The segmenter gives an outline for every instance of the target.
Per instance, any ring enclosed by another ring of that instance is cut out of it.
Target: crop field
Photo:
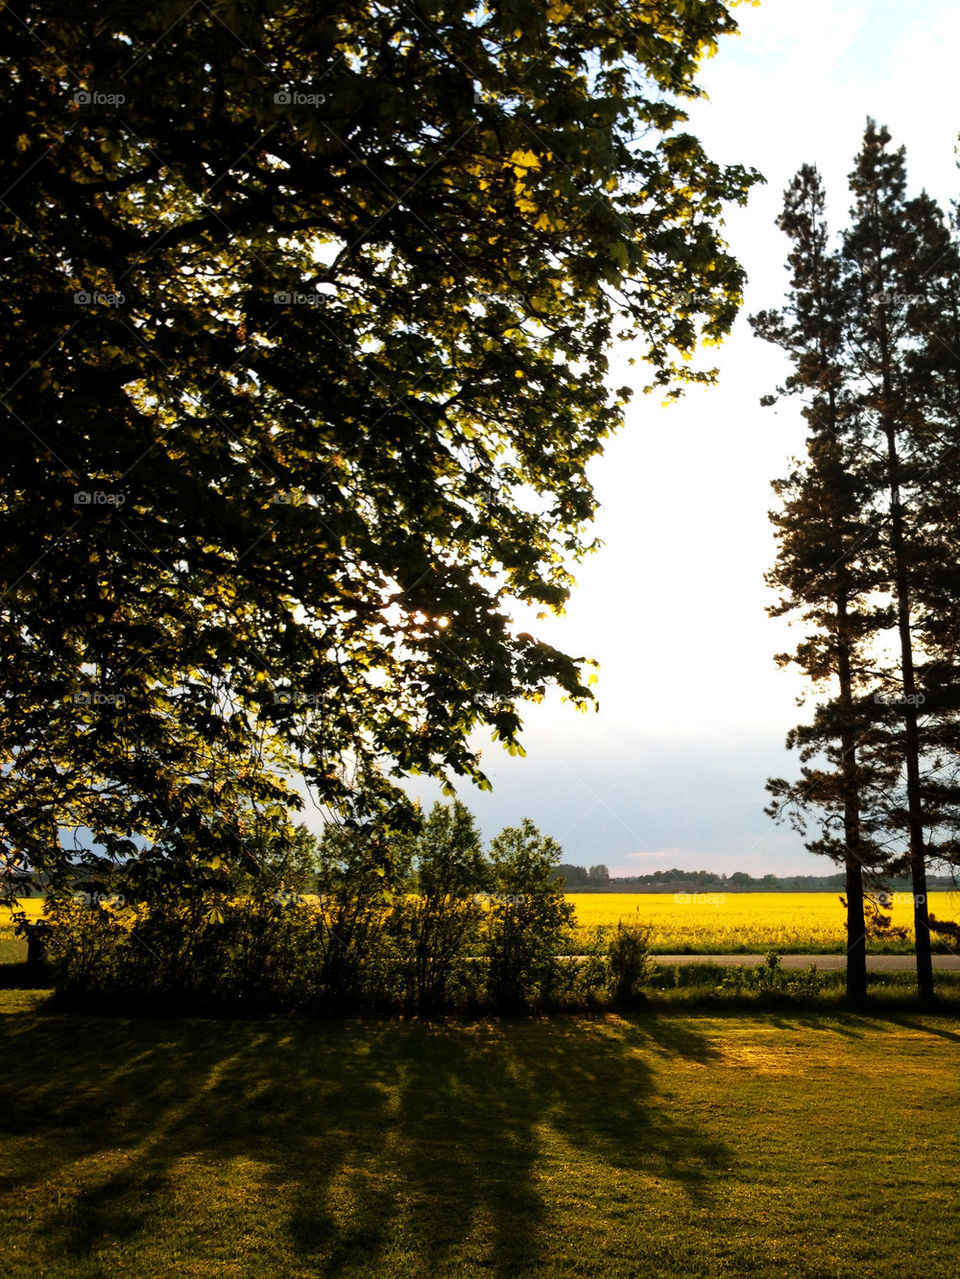
[[[582,930],[623,921],[651,927],[650,950],[663,954],[714,954],[777,951],[781,953],[836,953],[845,950],[845,912],[836,893],[728,893],[707,891],[691,894],[570,894]],[[908,929],[906,940],[872,940],[867,946],[873,953],[912,953],[912,896],[895,892],[890,910],[893,925]],[[938,919],[957,920],[960,916],[960,892],[930,893],[930,910]]]
[[[845,949],[845,916],[838,895],[831,893],[725,893],[707,891],[691,894],[569,894],[576,909],[577,937],[585,943],[589,929],[622,921],[650,927],[650,950],[662,954],[764,953],[772,948],[780,953],[839,953]],[[912,953],[912,899],[908,893],[894,893],[890,911],[894,926],[907,928],[907,938],[870,940],[868,947],[873,953]],[[0,910],[0,963],[24,959],[26,943],[14,938],[9,913]],[[960,892],[930,893],[930,912],[940,919],[960,920]],[[42,909],[42,899],[32,898],[23,903],[29,916],[37,917]]]
[[[0,906],[0,964],[21,962],[25,960],[27,951],[26,942],[22,939],[15,937],[11,915],[9,908]],[[43,903],[41,898],[23,899],[20,904],[24,909],[29,918],[38,918],[41,912]]]

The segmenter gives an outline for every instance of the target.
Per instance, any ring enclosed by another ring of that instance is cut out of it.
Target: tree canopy
[[[513,625],[516,603],[561,610],[596,506],[585,468],[621,420],[632,388],[607,385],[610,342],[630,341],[643,386],[669,396],[712,373],[688,361],[698,342],[719,340],[739,305],[742,273],[719,236],[723,202],[745,200],[756,173],[714,164],[683,126],[699,61],[735,23],[719,0],[634,0],[599,13],[587,2],[464,7],[269,0],[189,6],[96,0],[85,6],[15,0],[0,13],[0,82],[6,127],[0,149],[4,453],[0,459],[3,696],[0,843],[7,863],[64,869],[63,830],[86,829],[111,858],[158,840],[199,857],[240,858],[259,828],[283,823],[301,773],[320,801],[359,820],[403,803],[394,781],[413,772],[485,781],[470,734],[483,727],[517,750],[521,703],[556,685],[578,704],[591,698],[581,663]]]

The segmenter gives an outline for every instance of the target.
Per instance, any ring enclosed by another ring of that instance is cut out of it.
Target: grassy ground
[[[33,992],[0,991],[0,1051],[7,1066],[0,1076],[0,1272],[14,1276],[327,1276],[345,1279],[530,1276],[540,1279],[758,1275],[826,1279],[923,1274],[930,1279],[955,1279],[960,1245],[957,1056],[960,1022],[896,1010],[869,1016],[790,1012],[687,1012],[470,1024],[189,1021],[99,1019],[43,1014]]]

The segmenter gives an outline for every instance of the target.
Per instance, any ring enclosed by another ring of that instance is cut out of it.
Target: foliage
[[[553,838],[541,835],[533,822],[525,818],[520,827],[507,828],[490,843],[493,891],[490,895],[485,929],[489,963],[488,986],[495,1004],[506,1009],[518,1009],[533,1002],[548,1003],[561,973],[560,959],[574,914],[554,873],[563,851]]]
[[[395,983],[390,980],[392,949],[386,927],[394,903],[396,882],[403,879],[405,867],[404,853],[384,847],[382,837],[330,826],[325,830],[320,847],[320,863],[317,880],[320,895],[318,908],[307,904],[312,952],[304,979],[311,993],[306,1001],[327,1009],[357,1006],[370,1001],[387,1003],[395,993]]]
[[[302,823],[291,829],[269,830],[248,838],[247,842],[250,858],[249,870],[235,880],[233,887],[238,893],[246,891],[275,896],[281,900],[286,896],[299,896],[316,891],[322,853],[320,844],[315,835]]]
[[[774,614],[799,614],[809,629],[794,651],[780,660],[796,662],[818,693],[830,688],[809,722],[791,731],[787,746],[800,748],[800,779],[772,779],[772,815],[805,830],[808,809],[821,813],[821,835],[807,846],[845,863],[850,953],[859,971],[851,989],[865,993],[864,872],[870,886],[879,888],[876,873],[911,873],[918,986],[926,999],[934,997],[926,878],[928,857],[953,860],[960,814],[960,776],[953,760],[960,735],[960,666],[957,662],[956,494],[960,435],[960,245],[956,226],[926,193],[907,199],[904,149],[891,150],[889,133],[869,119],[849,183],[854,205],[839,247],[831,247],[824,215],[824,195],[817,170],[804,165],[788,191],[779,224],[791,238],[792,290],[786,308],[754,317],[757,333],[786,350],[794,366],[784,390],[802,393],[808,426],[807,459],[774,486],[782,502],[772,517],[779,539],[777,564],[769,579],[782,595]]]
[[[607,952],[611,993],[616,1006],[629,1007],[642,999],[641,988],[649,979],[653,966],[648,951],[650,936],[650,928],[625,925],[621,921],[611,931],[607,940]]]
[[[482,855],[480,839],[471,814],[458,800],[450,805],[435,804],[421,830],[409,841],[414,870],[413,891],[396,898],[390,921],[390,931],[397,939],[403,965],[407,1007],[426,1012],[446,1007],[451,1001],[451,982],[458,977],[461,988],[468,986],[465,956],[470,944],[475,954],[479,944],[478,933],[483,911],[480,901],[489,885],[489,869]]]
[[[6,863],[44,868],[62,888],[74,857],[60,833],[86,830],[106,858],[122,861],[156,845],[168,861],[220,862],[231,875],[244,870],[248,837],[285,824],[301,772],[320,803],[361,825],[386,813],[398,828],[414,818],[395,780],[415,772],[485,781],[472,735],[481,728],[517,751],[521,704],[555,685],[580,706],[591,698],[579,660],[510,625],[517,601],[547,610],[563,607],[596,505],[586,469],[622,416],[632,388],[606,385],[611,340],[627,340],[647,371],[637,380],[669,395],[712,376],[687,358],[727,332],[738,308],[743,273],[718,234],[724,202],[743,202],[757,174],[713,163],[683,126],[700,59],[736,25],[721,0],[630,0],[597,20],[583,3],[420,12],[392,0],[373,6],[273,0],[180,6],[91,0],[78,15],[65,0],[12,0],[0,14],[2,338],[6,448],[0,461],[0,530],[5,548],[0,623],[0,846]]]
[[[610,878],[609,871],[606,865],[600,864],[587,868],[564,863],[557,865],[555,873],[562,878],[564,884],[568,891],[572,891],[580,887],[589,886],[603,887],[609,884]]]
[[[823,978],[814,965],[801,972],[789,972],[784,970],[779,955],[774,951],[769,951],[762,963],[750,968],[739,965],[732,965],[720,984],[720,991],[737,994],[755,992],[760,995],[812,997],[820,994],[823,988]]]
[[[132,1005],[260,1012],[368,1010],[432,1012],[486,1006],[511,1011],[547,1002],[572,974],[568,963],[559,958],[573,911],[551,873],[561,850],[526,820],[520,829],[507,829],[491,843],[491,861],[484,860],[471,814],[461,804],[435,805],[417,836],[400,838],[386,830],[364,832],[329,825],[318,843],[304,831],[290,848],[259,849],[261,876],[244,893],[191,883],[176,894],[168,878],[151,898],[106,900],[100,892],[49,894],[42,919],[31,924],[49,938],[48,961],[59,994],[66,1000],[89,999]],[[304,885],[308,875],[316,892],[290,891],[291,864]],[[595,984],[572,984],[581,993]]]

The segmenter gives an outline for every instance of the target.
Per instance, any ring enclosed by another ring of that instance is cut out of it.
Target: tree
[[[925,813],[928,857],[955,869],[960,862],[960,789],[957,764],[960,752],[960,532],[957,516],[957,450],[960,445],[960,358],[956,336],[960,331],[960,254],[955,216],[949,228],[930,201],[919,205],[926,254],[916,260],[908,287],[912,337],[906,358],[916,384],[923,388],[925,409],[933,429],[926,432],[917,485],[912,494],[916,528],[922,530],[923,573],[915,576],[912,595],[916,617],[914,632],[922,655],[916,678],[924,694],[922,726],[925,732],[927,768],[921,779]],[[930,930],[956,943],[956,927],[928,916]]]
[[[489,886],[489,868],[482,855],[480,838],[472,814],[459,800],[448,806],[436,803],[417,834],[408,841],[413,870],[412,893],[396,899],[393,918],[401,934],[401,951],[407,963],[407,1001],[422,1012],[445,1007],[455,963],[462,958],[466,938],[475,932],[482,916],[482,902]]]
[[[0,841],[7,867],[28,863],[61,878],[71,857],[60,831],[85,827],[108,858],[124,859],[167,830],[170,852],[240,861],[249,835],[285,821],[301,771],[318,799],[362,826],[376,816],[412,817],[394,780],[414,772],[486,782],[469,735],[482,727],[516,751],[523,703],[554,683],[581,706],[590,698],[580,662],[511,625],[514,603],[561,609],[595,504],[585,467],[620,420],[631,388],[608,389],[606,354],[611,339],[632,340],[654,386],[670,396],[712,374],[687,362],[701,335],[715,341],[731,326],[743,276],[718,234],[723,201],[743,201],[758,174],[712,163],[683,125],[699,59],[736,25],[720,0],[629,2],[595,22],[581,3],[537,9],[426,10],[387,3],[368,10],[301,0],[182,8],[92,0],[80,29],[70,5],[17,0],[3,10],[0,73],[7,128],[0,149],[0,252],[5,278],[0,354],[7,446],[0,462],[0,528],[4,537]]]
[[[790,239],[791,291],[785,308],[751,318],[755,333],[787,351],[795,368],[782,391],[806,396],[803,414],[808,426],[807,458],[773,486],[781,505],[771,516],[778,542],[777,562],[766,580],[781,596],[769,610],[772,617],[798,613],[810,630],[792,653],[779,655],[779,664],[796,663],[817,688],[833,685],[832,697],[818,705],[813,722],[790,731],[787,748],[799,748],[802,763],[800,780],[772,779],[767,785],[774,799],[769,811],[778,820],[789,814],[797,829],[806,834],[806,814],[812,807],[824,812],[822,837],[806,845],[812,851],[825,853],[844,866],[847,921],[847,995],[858,1003],[866,998],[866,939],[863,870],[877,867],[878,857],[866,811],[865,776],[857,751],[870,717],[865,718],[863,688],[870,675],[865,647],[886,621],[886,610],[872,602],[877,589],[876,538],[869,519],[869,486],[863,474],[862,428],[845,364],[847,303],[839,256],[830,250],[822,184],[817,169],[805,164],[788,188],[778,224]]]
[[[519,827],[506,827],[491,843],[489,853],[493,890],[487,922],[489,963],[488,988],[496,1006],[514,1010],[527,1003],[548,998],[558,970],[565,932],[574,921],[574,906],[565,900],[564,887],[555,872],[563,851],[553,838],[541,834],[533,822],[525,818]]]
[[[895,748],[905,771],[907,854],[913,887],[918,985],[922,998],[932,999],[934,992],[926,883],[925,816],[921,781],[923,745],[921,739],[914,631],[917,619],[913,583],[923,575],[922,530],[916,523],[911,501],[923,469],[925,448],[935,434],[924,392],[907,357],[915,338],[912,288],[928,289],[930,281],[916,270],[936,266],[926,243],[931,221],[942,224],[942,215],[926,197],[906,202],[905,150],[887,151],[890,135],[870,120],[850,183],[856,202],[851,210],[852,224],[844,237],[843,256],[851,284],[851,325],[857,336],[853,360],[860,383],[860,407],[868,418],[880,457],[875,472],[887,509],[886,574],[895,616],[898,649],[899,712],[903,722],[902,739]]]
[[[565,863],[559,863],[555,870],[555,875],[561,879],[568,890],[587,885],[589,881],[587,869],[583,867]]]
[[[926,831],[957,828],[957,778],[944,778],[939,755],[956,737],[960,692],[954,659],[946,659],[946,636],[955,634],[940,557],[955,537],[956,435],[949,409],[957,372],[956,338],[957,252],[940,209],[925,195],[907,201],[904,151],[888,152],[889,134],[869,121],[851,182],[855,201],[840,251],[829,250],[819,177],[805,166],[789,192],[780,224],[791,236],[794,292],[784,313],[757,316],[754,328],[789,352],[795,366],[786,388],[805,394],[809,457],[775,487],[783,502],[773,517],[779,540],[778,562],[770,580],[782,593],[774,614],[800,610],[813,629],[791,656],[816,685],[833,680],[834,696],[818,705],[812,722],[792,731],[787,744],[801,747],[801,780],[772,780],[773,816],[817,806],[825,813],[823,838],[807,846],[845,861],[849,937],[857,964],[848,966],[848,992],[860,999],[865,994],[863,869],[893,874],[907,864],[912,877],[918,982],[921,997],[933,998],[933,983],[926,883]],[[921,673],[937,691],[921,723]]]

